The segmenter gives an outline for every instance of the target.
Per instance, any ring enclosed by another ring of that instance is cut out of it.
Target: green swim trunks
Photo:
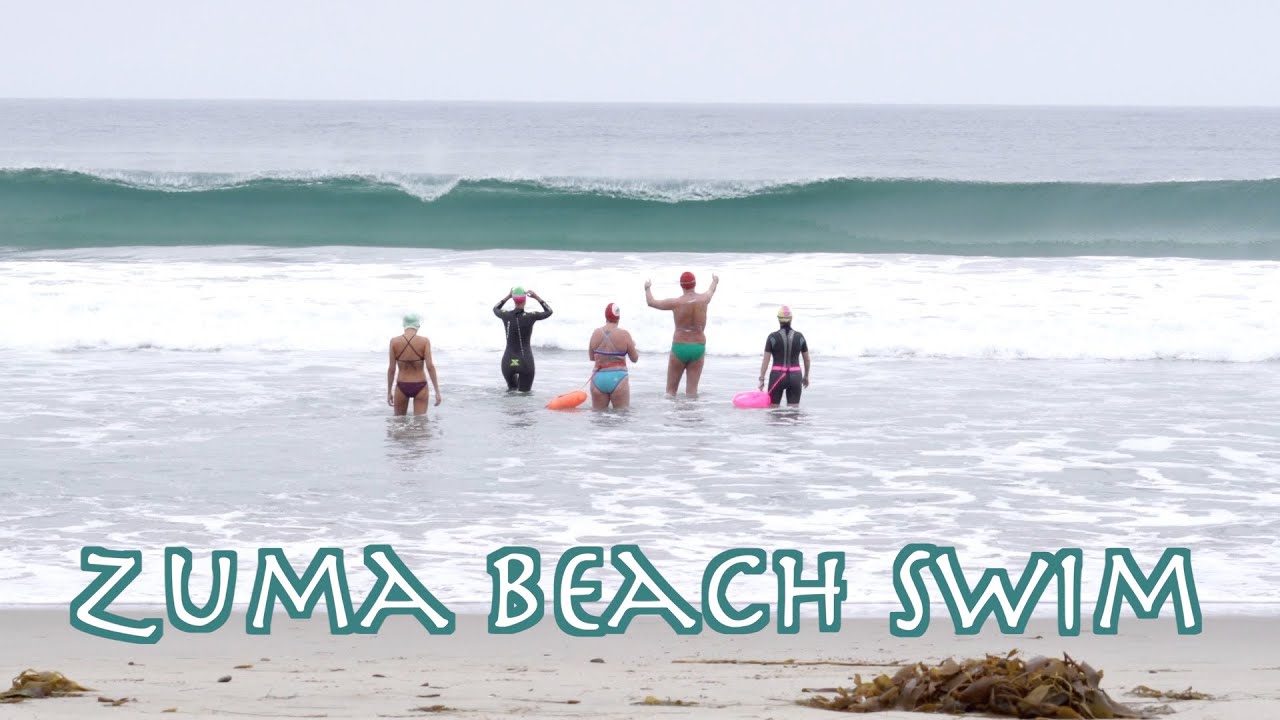
[[[672,353],[684,364],[689,364],[702,358],[705,353],[705,344],[701,343],[673,343],[672,348]]]

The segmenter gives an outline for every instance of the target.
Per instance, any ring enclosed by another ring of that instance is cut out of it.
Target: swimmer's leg
[[[629,407],[630,393],[629,376],[622,380],[612,394],[608,399],[614,409],[625,409]]]
[[[803,375],[793,372],[788,379],[786,391],[788,406],[800,404],[800,399],[803,387]]]
[[[687,365],[686,394],[689,397],[696,397],[698,393],[698,388],[705,361],[705,355]]]
[[[534,381],[535,369],[531,358],[521,361],[522,366],[517,375],[517,386],[519,391],[524,392],[530,392]]]
[[[680,381],[685,369],[684,363],[682,363],[673,351],[669,356],[669,360],[667,376],[666,393],[669,396],[674,396],[677,392],[679,387]]]
[[[413,397],[413,415],[420,416],[426,415],[428,407],[429,389],[429,384],[424,384],[423,388],[418,394]]]
[[[782,377],[782,371],[775,370],[770,372],[768,379],[768,384],[770,396],[770,402],[772,407],[778,407],[787,388]]]
[[[590,390],[592,402],[592,409],[597,411],[607,409],[610,402],[610,396],[602,392],[595,386],[594,381],[590,385]]]
[[[504,379],[506,381],[508,390],[512,391],[517,389],[517,384],[518,366],[512,366],[512,357],[504,354],[501,363],[501,372]]]
[[[410,398],[403,393],[397,384],[393,391],[394,395],[394,416],[403,416],[407,414],[409,402]]]

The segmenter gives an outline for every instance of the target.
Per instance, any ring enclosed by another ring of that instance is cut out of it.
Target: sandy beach
[[[810,629],[792,637],[766,632],[745,636],[677,636],[663,625],[636,623],[626,635],[588,639],[565,636],[549,621],[516,636],[488,635],[483,616],[460,616],[456,635],[430,636],[407,617],[389,620],[378,636],[332,637],[320,616],[304,622],[278,618],[271,637],[245,635],[241,616],[211,635],[185,635],[170,628],[156,646],[134,646],[86,636],[70,628],[64,611],[6,610],[0,613],[4,671],[57,670],[94,690],[83,697],[45,699],[0,706],[3,716],[21,718],[139,717],[163,714],[187,717],[346,718],[449,716],[476,718],[530,717],[537,718],[823,718],[837,714],[796,704],[817,689],[851,685],[854,674],[892,673],[897,663],[977,656],[1019,648],[1025,656],[1068,654],[1106,672],[1101,686],[1116,700],[1137,706],[1168,705],[1179,719],[1265,718],[1280,715],[1280,618],[1208,617],[1201,636],[1178,636],[1171,620],[1126,621],[1117,637],[1057,638],[1050,623],[1035,622],[1024,636],[956,637],[941,625],[918,640],[893,638],[882,619],[847,620],[839,634],[820,634]],[[1213,695],[1213,700],[1164,702],[1135,697],[1128,692],[1138,684],[1169,692],[1190,688]],[[644,705],[649,697],[693,704],[683,706]],[[896,712],[876,714],[887,719],[921,716]],[[99,697],[130,700],[109,708]]]

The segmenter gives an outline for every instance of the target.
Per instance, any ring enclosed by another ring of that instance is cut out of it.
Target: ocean
[[[0,110],[0,497],[9,509],[0,530],[0,605],[66,604],[89,582],[78,559],[82,545],[144,550],[144,572],[119,602],[163,602],[162,548],[182,544],[195,550],[197,584],[207,579],[209,550],[237,549],[250,570],[257,547],[282,547],[297,564],[322,547],[343,547],[356,591],[373,585],[359,558],[365,543],[389,543],[448,606],[483,607],[491,591],[484,557],[504,545],[530,545],[543,552],[547,585],[560,551],[579,545],[639,544],[678,590],[698,598],[703,566],[721,550],[746,546],[847,552],[848,614],[880,614],[893,603],[892,559],[909,542],[954,545],[965,568],[1024,567],[1029,552],[1079,546],[1085,553],[1083,597],[1096,595],[1104,548],[1129,547],[1148,568],[1166,547],[1188,547],[1205,612],[1280,612],[1280,443],[1280,109],[716,106],[2,100]],[[676,295],[680,271],[721,278],[708,323],[708,359],[700,398],[663,397],[670,316],[644,306],[645,279],[659,296]],[[633,407],[628,413],[550,412],[544,402],[587,381],[586,343],[608,302],[617,302],[642,354],[632,373]],[[435,351],[445,401],[424,419],[392,418],[385,402],[386,346],[406,311],[420,312]],[[812,347],[813,381],[799,409],[736,410],[729,398],[754,386],[765,339],[785,303]],[[508,396],[498,368],[504,331],[490,309],[514,284],[537,290],[556,311],[533,331],[538,374],[532,396]],[[773,599],[767,579],[738,580],[735,599]]]

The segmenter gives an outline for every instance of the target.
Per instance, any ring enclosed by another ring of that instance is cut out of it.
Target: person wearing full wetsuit
[[[762,360],[759,389],[765,390],[766,374],[768,370],[769,393],[772,406],[779,406],[785,391],[788,405],[799,405],[802,388],[809,387],[810,359],[806,338],[790,326],[793,316],[789,307],[784,306],[776,313],[780,328],[768,336]],[[803,376],[799,364],[803,357]]]
[[[501,363],[501,371],[509,390],[530,391],[534,379],[535,369],[532,347],[530,343],[533,324],[538,321],[550,317],[553,311],[545,301],[532,291],[526,292],[517,286],[493,308],[494,315],[504,322],[506,346]],[[541,307],[541,312],[529,312],[525,311],[526,295],[537,301]],[[502,309],[508,299],[514,301],[514,310]]]

